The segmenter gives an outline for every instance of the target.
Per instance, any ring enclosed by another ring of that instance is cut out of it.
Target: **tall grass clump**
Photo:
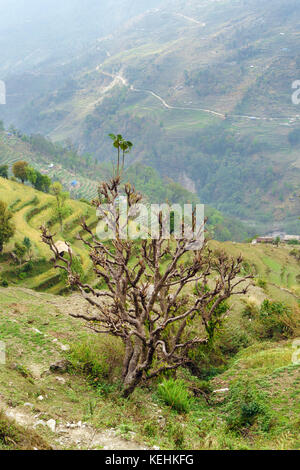
[[[265,299],[260,306],[257,305],[250,302],[245,302],[245,307],[242,315],[252,321],[252,329],[258,339],[286,339],[296,337],[300,332],[300,313],[299,308],[287,306],[283,303]]]
[[[124,354],[122,344],[117,339],[104,337],[94,337],[96,338],[83,340],[73,344],[67,356],[71,364],[70,369],[75,373],[86,375],[93,384],[97,386],[102,381],[106,381],[111,383],[116,382],[121,373],[123,354]]]
[[[190,396],[185,384],[183,380],[165,379],[158,387],[158,395],[164,402],[167,405],[179,413],[186,413],[190,410],[191,400]]]
[[[300,319],[299,311],[297,309],[293,309],[285,305],[284,303],[271,301],[266,299],[262,304],[260,308],[259,313],[256,319],[257,321],[258,330],[260,337],[270,339],[274,338],[277,339],[282,339],[295,337],[299,331]]]

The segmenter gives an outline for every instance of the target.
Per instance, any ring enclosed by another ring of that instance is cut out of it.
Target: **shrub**
[[[248,332],[240,321],[236,321],[235,323],[227,322],[218,341],[221,352],[227,356],[225,357],[232,356],[250,345],[252,340],[248,333]]]
[[[256,282],[257,286],[264,290],[265,290],[267,286],[267,282],[265,280],[261,279],[257,279]]]
[[[259,307],[257,301],[249,299],[250,300],[244,301],[245,307],[242,313],[242,316],[252,321],[248,328],[255,336],[261,339],[286,338],[295,337],[299,333],[300,323],[300,314],[299,309],[296,308],[292,309],[281,302],[277,302],[266,299]]]
[[[269,409],[266,404],[266,397],[263,393],[258,391],[255,386],[247,381],[240,381],[235,383],[231,389],[227,404],[225,408],[226,416],[226,421],[228,429],[235,432],[245,434],[245,432],[255,425],[263,432],[267,432],[269,430],[272,421]]]
[[[256,317],[259,311],[259,302],[255,297],[251,297],[246,300],[243,300],[243,305],[244,303],[245,307],[242,312],[242,316],[248,319],[252,319]]]
[[[169,406],[173,409],[180,413],[185,413],[189,411],[191,402],[191,399],[185,383],[181,380],[177,380],[171,379],[167,380],[165,379],[158,387],[158,394],[161,399]]]
[[[9,285],[7,281],[7,280],[0,278],[0,287],[2,287],[7,288]]]
[[[296,249],[296,248],[290,251],[290,255],[294,257],[295,259],[296,257],[296,260],[300,262],[300,249]]]
[[[32,272],[34,268],[34,264],[33,261],[29,261],[23,266],[22,271],[26,273]]]
[[[192,350],[189,351],[189,360],[190,358],[189,368],[192,373],[200,379],[207,380],[225,371],[226,363],[226,358],[218,344],[214,344],[206,345],[200,345]]]
[[[87,375],[94,385],[98,386],[100,380],[107,380],[111,382],[120,376],[120,372],[123,356],[123,348],[121,343],[115,338],[101,337],[96,337],[92,339],[87,339],[72,345],[68,354],[68,358],[71,364],[71,368],[74,372],[78,372],[82,374]]]
[[[18,277],[19,277],[20,280],[25,280],[27,277],[27,273],[25,272],[21,272]]]
[[[286,306],[284,303],[271,301],[266,299],[262,304],[259,313],[258,319],[261,324],[263,328],[262,334],[264,338],[277,338],[282,337],[286,338],[293,337],[295,331],[297,327],[297,319],[293,314],[291,308]]]

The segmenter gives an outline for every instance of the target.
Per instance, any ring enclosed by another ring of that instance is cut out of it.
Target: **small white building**
[[[70,246],[68,245],[63,241],[59,241],[55,243],[55,247],[60,255],[63,257],[66,252],[68,254],[70,250],[71,254],[73,253],[73,252]]]

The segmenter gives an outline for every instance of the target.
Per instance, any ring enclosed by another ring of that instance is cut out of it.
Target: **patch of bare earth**
[[[39,414],[35,414],[30,403],[14,408],[7,405],[4,401],[0,399],[0,407],[8,418],[12,419],[19,425],[25,428],[36,429],[40,427],[48,428],[51,433],[51,443],[54,449],[61,450],[71,448],[76,448],[79,450],[93,450],[97,449],[110,450],[146,450],[146,447],[139,444],[133,441],[134,435],[129,433],[128,440],[120,437],[115,429],[110,429],[103,431],[98,431],[85,423],[64,423],[56,424],[55,420],[49,420],[47,421],[40,419]]]

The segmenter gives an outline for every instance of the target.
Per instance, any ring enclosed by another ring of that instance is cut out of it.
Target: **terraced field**
[[[0,263],[0,269],[4,278],[10,282],[30,288],[55,293],[65,290],[65,284],[61,280],[58,272],[53,269],[49,263],[50,255],[48,247],[41,242],[40,226],[48,222],[51,218],[53,207],[55,201],[53,196],[39,192],[28,186],[0,178],[0,199],[7,203],[14,216],[14,222],[17,228],[15,236],[5,247],[4,253],[5,263]],[[258,280],[266,284],[266,288],[272,292],[277,286],[282,300],[294,303],[300,296],[299,276],[300,272],[300,267],[297,261],[290,253],[293,247],[287,246],[276,247],[259,245],[253,246],[246,243],[218,242],[211,242],[214,248],[224,250],[234,256],[243,255],[246,265],[255,275]],[[89,226],[94,229],[97,222],[95,210],[86,203],[70,199],[68,203],[72,212],[64,222],[64,230],[61,234],[59,224],[51,226],[51,231],[56,234],[56,240],[66,240],[71,244],[75,254],[81,257],[84,271],[89,278],[91,266],[86,249],[80,241],[76,240],[76,236],[80,230],[79,224],[84,216]],[[24,279],[20,279],[17,274],[17,268],[15,264],[11,264],[9,253],[13,248],[15,242],[22,242],[27,236],[33,244],[34,259],[39,260],[35,272]]]
[[[76,172],[73,172],[56,163],[51,166],[50,167],[49,156],[38,154],[32,151],[29,144],[17,137],[0,131],[0,165],[8,165],[10,169],[16,161],[22,160],[26,161],[35,168],[44,174],[46,174],[51,178],[58,178],[65,188],[72,191],[73,197],[80,197],[89,200],[93,199],[97,193],[98,182],[89,179]],[[75,179],[78,184],[74,189],[71,184]]]
[[[238,244],[230,242],[223,243],[213,242],[218,248],[222,247],[229,255],[236,256],[242,254],[245,265],[249,266],[258,281],[266,282],[266,290],[273,294],[276,289],[276,298],[281,301],[295,303],[300,300],[300,286],[299,281],[300,267],[300,263],[290,254],[294,246],[286,245],[282,245],[278,248],[271,245],[262,245]]]
[[[48,247],[41,242],[40,226],[50,221],[53,205],[55,201],[53,196],[39,192],[27,186],[0,178],[0,200],[5,201],[8,205],[14,215],[14,222],[17,228],[14,238],[10,242],[5,248],[4,253],[6,257],[6,263],[3,263],[1,269],[3,277],[17,284],[21,283],[27,287],[34,289],[55,293],[59,292],[65,287],[63,282],[60,279],[59,273],[52,268],[49,262],[51,256]],[[69,199],[68,204],[72,211],[71,215],[64,221],[64,232],[61,234],[58,224],[52,225],[51,231],[56,234],[56,240],[66,240],[71,243],[75,254],[80,257],[84,271],[88,273],[91,267],[84,245],[75,239],[79,229],[79,225],[81,218],[85,217],[89,225],[93,226],[96,222],[96,216],[93,208],[84,203]],[[31,240],[35,259],[38,260],[39,266],[38,272],[34,271],[32,278],[29,274],[26,279],[19,279],[14,273],[16,270],[16,265],[11,265],[9,259],[8,254],[13,248],[15,242],[22,242],[26,236]]]

